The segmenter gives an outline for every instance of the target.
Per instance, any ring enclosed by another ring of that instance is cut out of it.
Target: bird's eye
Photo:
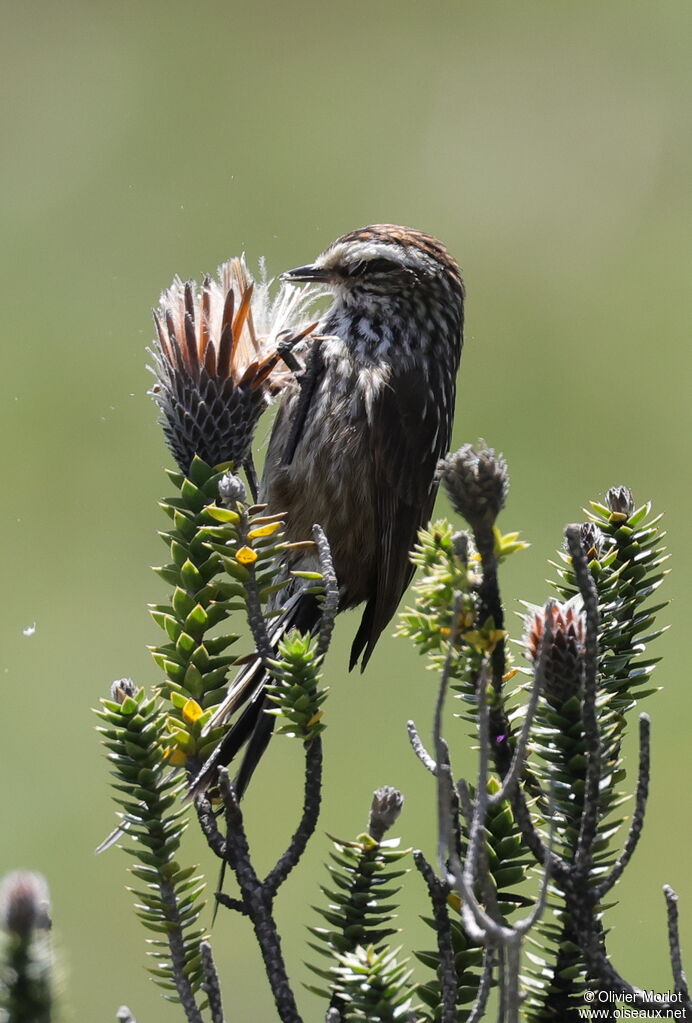
[[[401,269],[400,265],[395,261],[384,258],[375,258],[368,261],[366,265],[366,272],[371,273],[385,273]]]
[[[365,273],[367,268],[367,264],[365,260],[360,260],[360,261],[347,269],[347,276],[352,277],[360,277]]]
[[[377,274],[386,273],[401,269],[400,265],[394,261],[384,258],[375,258],[368,260],[361,260],[350,268],[348,272],[348,277],[362,277]]]

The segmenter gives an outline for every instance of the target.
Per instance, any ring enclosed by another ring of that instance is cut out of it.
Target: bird
[[[365,605],[351,648],[349,669],[365,667],[384,629],[392,618],[415,570],[409,558],[419,530],[430,518],[437,490],[436,466],[450,447],[457,379],[463,341],[465,288],[458,264],[441,242],[420,230],[389,224],[373,224],[340,236],[311,263],[281,273],[281,281],[318,284],[332,296],[306,358],[305,372],[293,378],[283,391],[271,433],[260,489],[260,501],[267,506],[266,514],[284,513],[286,539],[297,542],[312,538],[313,523],[321,525],[329,543],[338,586],[339,612]],[[229,764],[245,745],[245,752],[233,785],[240,799],[271,738],[274,717],[264,712],[267,674],[258,657],[236,679],[210,724],[220,725],[245,703],[245,707],[192,781],[191,792],[199,795],[215,780],[218,767]],[[313,632],[319,627],[320,611],[315,594],[303,593],[291,571],[318,569],[316,555],[303,546],[289,551],[284,567],[283,611],[275,620],[271,637],[273,647],[291,627]]]

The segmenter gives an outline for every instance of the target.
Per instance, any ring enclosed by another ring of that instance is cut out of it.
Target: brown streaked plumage
[[[371,225],[338,238],[313,263],[285,273],[282,280],[319,282],[333,292],[333,302],[318,329],[324,340],[312,347],[305,376],[286,385],[273,429],[261,488],[269,512],[286,512],[286,531],[291,540],[310,539],[314,522],[320,523],[329,540],[339,587],[341,610],[366,605],[351,650],[350,666],[366,664],[382,632],[394,614],[413,572],[409,558],[419,528],[429,520],[436,493],[435,468],[449,447],[454,409],[456,375],[462,346],[464,288],[458,265],[439,240],[419,231],[394,225]],[[264,675],[257,661],[236,680],[213,723],[217,723],[245,701],[249,702],[195,782],[195,788],[206,787],[220,764],[228,763],[249,738],[249,744],[235,785],[242,793],[271,735],[273,718],[262,712]],[[314,628],[320,617],[315,599],[299,592],[288,570],[317,568],[314,555],[301,550],[286,565],[287,585],[280,600],[289,609],[276,620],[275,641],[290,627]]]

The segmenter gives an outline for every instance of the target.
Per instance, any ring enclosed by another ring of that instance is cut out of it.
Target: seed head
[[[195,454],[212,467],[227,461],[239,466],[247,460],[256,423],[274,395],[280,391],[291,375],[277,352],[278,340],[302,341],[316,324],[304,324],[306,309],[316,296],[314,291],[283,284],[273,302],[269,297],[269,285],[265,279],[256,286],[242,258],[233,258],[217,269],[217,281],[206,275],[200,288],[195,281],[182,282],[178,277],[161,296],[158,308],[154,313],[157,335],[150,352],[155,363],[150,368],[157,380],[150,392],[162,413],[160,421],[169,447],[181,471],[186,474]]]

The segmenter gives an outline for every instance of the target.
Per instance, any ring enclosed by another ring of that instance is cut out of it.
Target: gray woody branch
[[[206,794],[196,797],[195,805],[200,825],[210,848],[233,872],[240,888],[241,899],[232,898],[221,892],[217,893],[217,901],[228,908],[247,915],[252,922],[280,1019],[286,1023],[302,1023],[299,1014],[282,955],[280,937],[273,913],[273,902],[280,887],[298,863],[316,827],[321,807],[322,754],[321,736],[316,735],[305,744],[304,794],[301,818],[285,851],[262,881],[254,869],[240,805],[226,768],[219,768],[219,785],[225,809],[226,835],[221,834]],[[338,588],[328,543],[321,527],[314,525],[313,533],[322,575],[324,592],[315,658],[322,659],[328,648],[338,607]],[[258,650],[265,664],[274,656],[254,580],[248,588],[248,615]],[[213,1015],[212,1023],[223,1023],[223,1014],[210,948],[203,952],[205,985]]]
[[[538,898],[532,911],[525,918],[510,925],[494,918],[481,904],[476,895],[477,886],[486,874],[479,871],[485,844],[485,821],[487,812],[491,804],[487,789],[490,739],[489,735],[487,697],[488,673],[486,668],[481,672],[479,690],[479,768],[475,796],[475,800],[471,801],[467,784],[463,781],[459,783],[461,805],[472,812],[468,820],[469,838],[464,863],[454,849],[449,850],[449,869],[448,880],[461,897],[464,926],[471,938],[486,947],[499,950],[501,967],[499,980],[503,1023],[517,1023],[520,1001],[519,982],[521,945],[524,937],[541,916],[546,902],[550,872],[549,865],[545,865]],[[537,671],[533,686],[539,686],[541,681]],[[543,636],[542,644],[545,648],[550,638]],[[552,849],[552,822],[548,848]],[[542,650],[539,663],[546,664]]]
[[[478,1021],[482,1018],[492,977],[496,949],[500,949],[502,1006],[504,1023],[517,1023],[519,1007],[519,959],[522,939],[542,914],[546,901],[552,851],[552,829],[539,896],[532,912],[524,919],[510,926],[502,921],[488,890],[485,851],[485,821],[488,810],[508,798],[517,787],[524,760],[532,721],[543,684],[551,633],[549,623],[543,637],[525,722],[499,792],[489,797],[490,726],[487,697],[490,667],[486,659],[481,669],[478,686],[479,732],[479,769],[475,801],[471,800],[468,787],[464,782],[454,787],[447,745],[442,735],[442,718],[456,636],[452,635],[441,674],[435,710],[433,734],[436,760],[428,753],[412,721],[408,725],[408,734],[414,751],[423,764],[437,778],[438,820],[438,854],[444,879],[439,879],[419,852],[414,861],[426,882],[431,900],[438,938],[442,1000],[442,1023],[452,1023],[456,1016],[457,978],[445,901],[451,886],[461,895],[464,925],[469,936],[486,948],[480,988],[470,1017]],[[469,827],[469,839],[463,863],[458,839],[460,803]],[[479,881],[485,891],[487,903],[493,915],[480,904],[476,895]],[[457,622],[458,597],[454,606],[453,621]]]

